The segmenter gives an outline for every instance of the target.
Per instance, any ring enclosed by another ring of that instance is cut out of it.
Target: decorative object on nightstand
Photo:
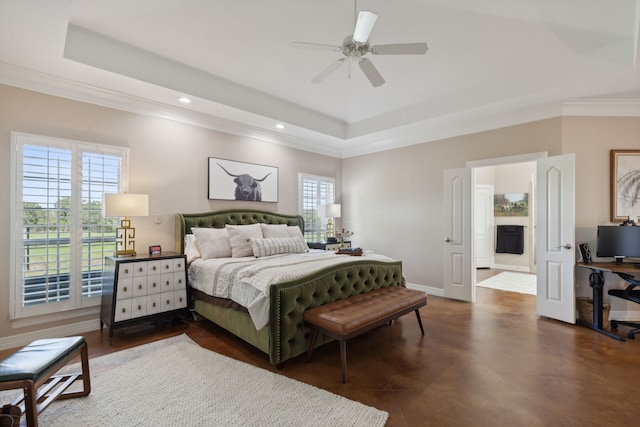
[[[345,239],[347,239],[351,237],[354,233],[350,231],[343,228],[342,230],[337,233],[336,233],[338,238],[340,241],[340,248],[343,248],[344,246]]]
[[[160,318],[179,315],[187,310],[187,294],[186,255],[168,252],[159,255],[143,256],[106,257],[103,275],[103,285],[100,324],[101,332],[104,325],[108,326],[111,339],[115,329],[128,326],[132,324],[147,322]]]
[[[318,206],[318,218],[327,218],[326,231],[326,236],[327,242],[333,243],[338,242],[335,235],[334,228],[333,219],[341,216],[341,204],[322,204]]]
[[[136,256],[135,245],[135,228],[131,226],[130,216],[148,216],[148,195],[142,194],[117,193],[115,194],[104,194],[103,199],[103,217],[122,217],[120,227],[116,228],[116,256]]]
[[[308,247],[311,249],[319,249],[329,251],[338,251],[340,248],[340,243],[336,242],[331,242],[325,241],[323,242],[307,242]],[[346,240],[343,244],[343,248],[350,248],[352,243]]]

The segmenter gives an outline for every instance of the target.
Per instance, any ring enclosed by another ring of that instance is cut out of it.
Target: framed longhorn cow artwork
[[[276,167],[209,157],[208,172],[208,198],[219,200],[256,201],[263,202],[278,202],[278,168]]]

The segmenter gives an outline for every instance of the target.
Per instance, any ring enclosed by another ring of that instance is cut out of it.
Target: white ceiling
[[[357,10],[374,10],[379,16],[370,38],[371,45],[427,41],[429,49],[426,55],[379,55],[369,57],[387,82],[381,87],[373,88],[356,65],[342,67],[318,85],[310,81],[331,63],[342,57],[341,53],[290,48],[288,42],[295,41],[339,45],[355,26],[354,0],[0,0],[0,82],[117,108],[165,117],[338,157],[345,157],[573,112],[583,114],[595,108],[608,108],[616,114],[639,114],[640,80],[637,64],[640,7],[637,0],[358,0]],[[176,102],[179,95],[189,95],[194,101],[186,107]],[[275,129],[277,121],[286,124],[284,131]]]

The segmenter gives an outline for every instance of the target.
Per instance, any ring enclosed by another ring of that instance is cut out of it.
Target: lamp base
[[[136,256],[136,252],[132,250],[123,250],[121,251],[115,251],[114,255],[118,257],[132,256],[134,257]]]

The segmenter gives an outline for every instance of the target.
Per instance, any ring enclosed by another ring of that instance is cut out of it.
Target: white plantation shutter
[[[102,219],[102,194],[122,192],[128,149],[32,135],[14,133],[15,151],[14,201],[11,212],[15,219],[12,231],[12,241],[15,248],[12,276],[14,287],[12,302],[12,317],[21,317],[99,304],[99,298],[102,288],[102,273],[104,256],[114,253],[116,218]]]
[[[299,174],[299,196],[300,204],[299,213],[304,219],[305,225],[304,236],[306,241],[320,241],[326,239],[325,229],[327,220],[326,218],[317,218],[317,209],[319,205],[333,203],[335,202],[335,178],[318,176],[306,174]]]

